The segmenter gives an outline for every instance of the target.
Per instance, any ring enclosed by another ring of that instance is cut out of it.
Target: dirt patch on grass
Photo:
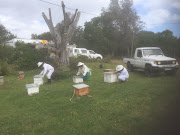
[[[120,59],[118,60],[111,60],[112,63],[121,64],[124,62]]]
[[[3,90],[11,88],[8,86],[5,86],[4,84],[0,86],[0,91],[2,89]]]

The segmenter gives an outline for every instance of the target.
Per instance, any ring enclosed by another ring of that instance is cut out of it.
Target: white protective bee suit
[[[126,68],[121,65],[118,65],[116,68],[117,75],[118,79],[122,81],[126,81],[129,77],[129,74]]]
[[[43,75],[43,78],[46,75],[47,78],[49,79],[51,79],[52,74],[54,72],[54,67],[53,67],[50,65],[46,63],[43,64],[43,62],[38,62],[38,67],[40,67],[42,65],[43,68],[43,70],[41,71],[40,75]],[[43,64],[43,65],[42,64]]]
[[[78,71],[76,75],[78,75],[83,74],[81,75],[86,76],[87,72],[91,71],[89,69],[84,63],[80,62],[79,62],[77,66],[82,66],[80,67],[79,67]]]

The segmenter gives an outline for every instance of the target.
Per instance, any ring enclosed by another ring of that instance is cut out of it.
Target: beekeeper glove
[[[82,75],[81,78],[84,78],[86,76]]]

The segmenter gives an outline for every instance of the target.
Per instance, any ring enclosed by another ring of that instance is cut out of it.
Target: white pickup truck
[[[102,59],[103,58],[101,54],[96,53],[92,50],[88,50],[85,48],[71,48],[69,54],[70,57],[75,57],[81,55],[87,56],[89,58],[98,59]]]
[[[144,69],[146,77],[147,76],[151,76],[153,74],[151,73],[164,72],[168,75],[172,75],[176,73],[179,67],[179,65],[176,60],[176,59],[164,56],[164,55],[161,49],[157,47],[143,47],[141,48],[136,48],[134,56],[134,58],[125,58],[124,57],[123,62],[127,64],[127,68],[130,72],[134,70],[135,69]]]

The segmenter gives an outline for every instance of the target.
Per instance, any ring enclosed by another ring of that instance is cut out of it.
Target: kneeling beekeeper
[[[79,75],[82,74],[83,81],[84,80],[90,80],[90,70],[89,69],[84,63],[80,62],[79,62],[77,66],[78,66],[79,70],[78,68],[78,73],[75,75]]]
[[[50,65],[46,63],[41,62],[37,62],[39,63],[37,64],[39,68],[42,68],[43,69],[39,75],[43,75],[43,78],[46,74],[47,80],[48,78],[47,84],[51,84],[51,78],[52,74],[54,71],[54,67],[53,67]]]
[[[129,78],[129,74],[126,68],[121,65],[118,65],[116,68],[117,75],[118,79],[122,82],[124,82]]]

